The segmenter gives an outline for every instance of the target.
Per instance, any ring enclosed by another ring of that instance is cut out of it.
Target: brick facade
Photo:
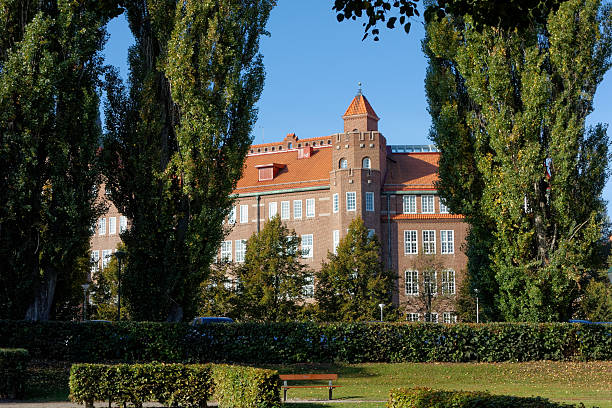
[[[362,217],[367,228],[373,230],[381,240],[383,260],[388,267],[397,273],[397,284],[393,300],[409,317],[424,320],[427,311],[437,315],[437,321],[453,321],[454,297],[463,281],[467,262],[463,249],[468,228],[460,215],[448,214],[437,196],[434,184],[437,179],[439,154],[430,146],[387,146],[385,137],[378,131],[378,117],[365,97],[359,93],[353,100],[344,115],[344,133],[301,140],[294,134],[288,134],[282,141],[252,146],[246,160],[243,174],[234,192],[236,199],[233,216],[227,221],[231,228],[219,253],[239,262],[243,254],[242,242],[255,233],[275,214],[307,244],[312,237],[312,251],[303,261],[316,271],[334,248],[335,239],[345,237],[350,222],[357,216]],[[436,296],[425,296],[423,277],[429,269],[435,269]],[[97,230],[91,242],[93,251],[120,241],[104,240]],[[406,283],[406,270],[410,272],[408,290]],[[110,212],[106,218],[120,215]],[[423,254],[426,246],[432,254]],[[416,276],[416,286],[411,282]],[[433,314],[427,317],[436,320]]]

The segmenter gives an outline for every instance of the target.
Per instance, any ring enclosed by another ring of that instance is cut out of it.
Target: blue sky
[[[389,30],[383,29],[380,42],[374,42],[369,38],[362,42],[363,28],[360,21],[338,23],[332,9],[333,0],[279,0],[278,5],[272,12],[268,25],[269,37],[262,38],[261,50],[266,68],[266,82],[259,104],[259,116],[253,131],[255,144],[280,140],[288,133],[295,133],[300,139],[328,135],[343,131],[342,115],[356,93],[358,81],[362,83],[363,92],[380,118],[379,129],[385,136],[389,144],[427,144],[431,121],[427,109],[424,88],[426,62],[420,47],[424,32],[421,19],[414,19],[410,34],[406,35],[402,29]],[[118,67],[125,78],[127,71],[127,46],[134,41],[122,16],[109,24],[110,38],[105,50],[106,62]],[[594,103],[595,111],[588,119],[589,124],[612,122],[612,72],[608,72],[597,92]],[[604,200],[612,201],[612,182],[608,181],[604,194]],[[612,206],[608,203],[608,214],[612,213]],[[608,134],[612,136],[612,126]]]

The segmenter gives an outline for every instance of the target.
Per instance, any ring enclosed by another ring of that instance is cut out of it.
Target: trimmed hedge
[[[76,364],[72,366],[70,376],[70,400],[92,407],[94,401],[103,401],[129,403],[140,408],[144,402],[157,401],[167,406],[204,407],[212,394],[219,403],[219,407],[250,408],[272,408],[280,406],[280,380],[276,371],[237,366],[213,365],[148,363],[128,365]]]
[[[538,397],[521,397],[492,395],[485,392],[457,391],[448,391],[434,390],[426,388],[402,389],[392,389],[387,404],[387,408],[480,408],[484,407],[497,408],[514,408],[518,407],[527,408],[565,408],[576,407],[576,405],[570,405],[552,402],[547,399]]]
[[[0,398],[21,398],[23,397],[27,365],[29,361],[29,354],[27,350],[23,349],[6,349],[0,348]]]
[[[193,327],[186,324],[166,323],[91,323],[0,321],[0,347],[26,347],[34,358],[75,362],[100,362],[104,361],[139,362],[153,361],[201,363],[205,362],[260,363],[333,362],[452,362],[483,361],[487,362],[553,360],[612,360],[612,325],[593,325],[566,323],[545,323],[539,324],[517,323],[465,324],[448,325],[425,323],[241,323],[206,325]]]

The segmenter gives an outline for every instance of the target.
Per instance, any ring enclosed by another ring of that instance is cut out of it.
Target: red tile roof
[[[248,155],[245,161],[242,178],[238,181],[237,186],[233,193],[238,194],[249,193],[261,191],[281,190],[307,187],[328,186],[331,168],[332,148],[328,147],[315,147],[310,158],[298,159],[297,149],[287,150],[268,153]],[[273,163],[285,165],[272,180],[258,181],[258,173],[257,166]],[[320,138],[307,140],[316,140]]]
[[[379,119],[372,107],[366,98],[366,97],[359,93],[352,101],[348,108],[343,116],[347,116],[365,114],[375,117],[377,119]]]
[[[397,153],[390,156],[392,161],[388,162],[387,176],[384,186],[384,190],[391,191],[430,190],[435,190],[435,183],[438,179],[438,165],[439,153]]]

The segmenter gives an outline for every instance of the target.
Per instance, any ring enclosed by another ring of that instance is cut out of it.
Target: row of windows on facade
[[[417,195],[403,195],[403,214],[417,214]],[[421,213],[426,214],[431,214],[435,213],[435,202],[434,195],[421,195]],[[439,204],[439,214],[449,214],[449,209],[440,199]]]
[[[220,250],[220,260],[226,262],[244,262],[246,253],[246,244],[247,240],[242,239],[235,241],[235,257],[233,257],[233,242],[230,240],[222,242]],[[302,258],[313,258],[313,251],[314,245],[313,238],[313,234],[305,234],[301,236],[301,244]]]
[[[453,312],[443,312],[443,322],[448,324],[457,322],[457,315]],[[424,313],[424,321],[426,322],[439,323],[438,313]],[[421,317],[420,313],[406,313],[406,321],[416,322],[421,321]]]
[[[437,271],[426,271],[422,272],[422,280],[419,281],[419,270],[405,270],[405,294],[411,296],[418,296],[418,294],[436,296],[438,293],[438,286]],[[441,271],[441,295],[454,295],[456,291],[455,276],[455,271],[451,269],[448,269]],[[422,288],[422,292],[419,291],[420,287]]]
[[[102,217],[98,221],[98,235],[107,235],[107,218]],[[113,235],[117,233],[116,228],[116,217],[108,217],[108,234]],[[122,233],[127,229],[127,217],[121,215],[120,218],[119,232]]]
[[[365,169],[371,169],[371,161],[369,157],[364,157],[362,160],[362,168]],[[348,163],[347,159],[343,158],[342,157],[339,161],[339,165],[337,166],[341,169],[345,169],[348,168]]]
[[[97,250],[91,251],[91,272],[93,273],[97,271],[100,266],[100,259],[102,268],[105,268],[109,263],[113,253],[117,250],[106,249],[108,250],[103,250],[100,258],[100,251]]]
[[[404,230],[404,253],[407,255],[411,255],[418,254],[418,237],[417,230]],[[424,254],[437,254],[436,241],[436,230],[422,230],[422,249]],[[454,230],[440,230],[441,254],[454,254]]]

